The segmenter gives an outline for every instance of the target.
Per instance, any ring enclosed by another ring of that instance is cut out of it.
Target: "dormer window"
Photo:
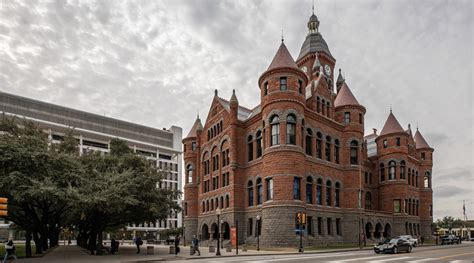
[[[191,150],[194,151],[196,150],[196,142],[192,142],[191,146]]]
[[[383,140],[383,148],[387,148],[388,145],[387,140]]]
[[[300,94],[304,94],[303,93],[302,81],[300,79],[298,82],[298,90]]]
[[[280,90],[287,90],[287,78],[285,77],[281,77],[280,80]]]
[[[268,82],[265,82],[264,85],[264,95],[267,95],[268,93]]]
[[[396,140],[396,146],[400,146],[401,144],[400,137],[397,137]]]

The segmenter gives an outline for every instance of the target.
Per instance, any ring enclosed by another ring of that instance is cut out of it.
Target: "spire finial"
[[[392,104],[390,104],[390,113],[392,113]]]
[[[283,27],[281,30],[281,38],[282,44],[284,42],[284,38]]]
[[[416,128],[418,132],[418,123],[417,121]]]
[[[197,119],[199,119],[199,110],[197,110]]]
[[[312,14],[314,14],[314,0],[312,0]]]
[[[214,92],[215,96],[218,96],[218,90],[216,88]]]

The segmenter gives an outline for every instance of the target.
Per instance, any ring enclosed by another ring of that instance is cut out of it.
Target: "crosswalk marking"
[[[373,259],[377,258],[378,259],[390,257],[391,256],[370,256],[372,257],[356,258],[347,259],[343,260],[334,261],[330,261],[334,263],[345,262],[349,262],[369,259]]]
[[[409,259],[413,257],[393,257],[395,258],[385,259],[381,260],[379,259],[372,261],[368,261],[368,263],[375,263],[382,262],[393,261],[400,260]]]
[[[357,255],[352,253],[350,254],[341,254],[337,255],[331,254],[310,254],[296,255],[293,257],[284,257],[280,258],[264,259],[258,260],[246,261],[244,262],[251,263],[257,263],[268,262],[281,261],[296,260],[307,259],[326,258],[343,257]],[[243,260],[239,260],[240,263]]]
[[[435,261],[437,259],[429,258],[423,258],[425,259],[420,259],[411,261],[407,261],[407,262],[414,263],[424,262],[429,261],[427,262],[431,261]]]

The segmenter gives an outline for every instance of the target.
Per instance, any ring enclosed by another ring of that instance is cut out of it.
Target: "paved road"
[[[213,258],[192,260],[193,263],[196,262],[216,263],[221,262],[242,262],[253,263],[276,262],[280,263],[291,262],[306,262],[351,263],[367,262],[372,263],[380,263],[387,262],[391,263],[402,262],[410,262],[414,263],[423,262],[429,263],[436,262],[448,262],[459,263],[463,262],[470,263],[474,263],[474,242],[458,245],[419,247],[413,249],[412,253],[386,254],[376,254],[372,251],[358,251],[350,252],[328,253],[293,255],[256,256],[236,257],[222,257],[218,259]],[[186,261],[180,261],[190,263],[190,259]]]

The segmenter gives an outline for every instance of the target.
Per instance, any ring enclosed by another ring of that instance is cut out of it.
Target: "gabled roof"
[[[380,136],[388,134],[401,132],[405,132],[404,130],[392,112],[391,111],[384,125],[380,134]]]
[[[238,120],[243,121],[249,118],[251,114],[253,111],[244,107],[239,105],[238,110]],[[230,109],[230,102],[222,98],[218,97],[218,101],[228,112]]]
[[[414,137],[415,143],[416,145],[416,149],[429,148],[431,148],[419,131],[418,128],[417,130]]]
[[[202,130],[203,128],[201,121],[199,117],[200,116],[198,116],[189,133],[188,134],[185,138],[192,138],[197,137],[197,132],[198,130]]]
[[[334,103],[335,107],[350,105],[360,105],[359,103],[345,82],[344,81],[341,88],[337,94],[336,98]]]
[[[266,71],[278,68],[286,68],[284,67],[290,68],[294,68],[298,69],[298,68],[294,60],[289,52],[286,47],[283,41],[282,42],[270,65]]]

